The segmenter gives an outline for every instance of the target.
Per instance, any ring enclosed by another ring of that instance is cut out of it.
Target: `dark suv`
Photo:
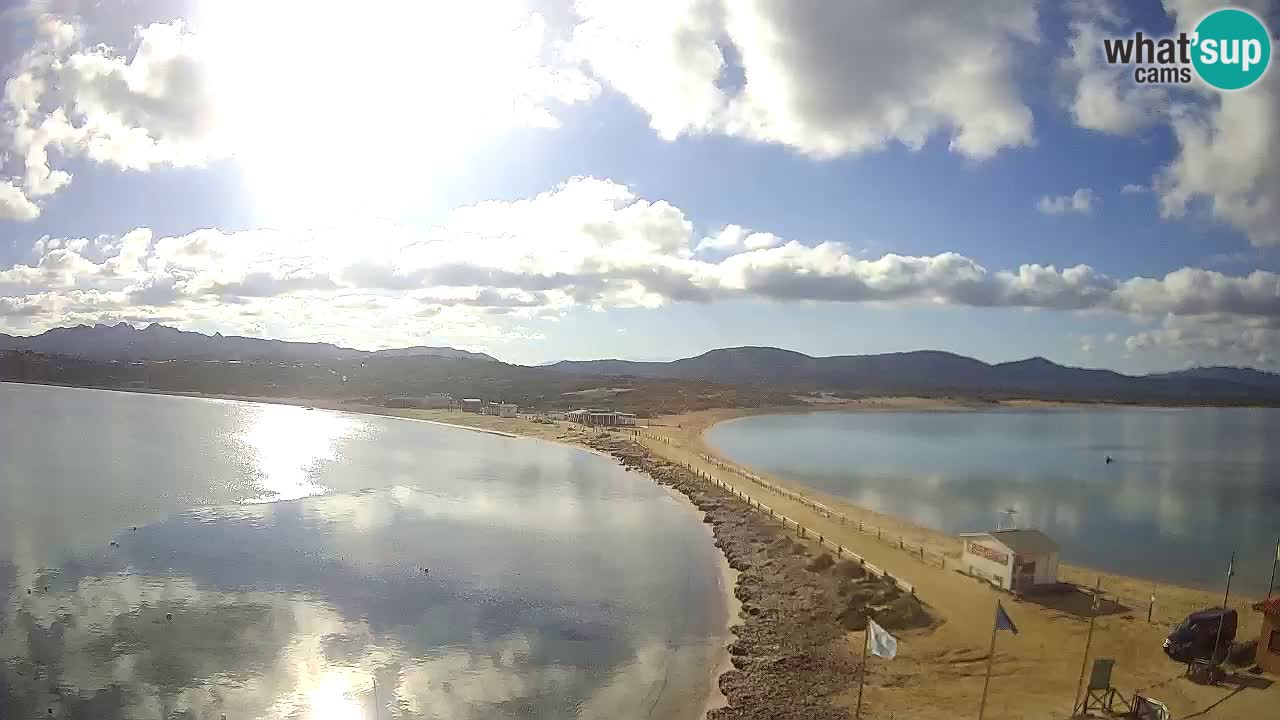
[[[1234,609],[1208,608],[1191,614],[1170,632],[1163,644],[1164,652],[1172,659],[1186,664],[1198,659],[1220,662],[1228,655],[1237,630],[1237,613]],[[1217,644],[1217,654],[1213,652]]]

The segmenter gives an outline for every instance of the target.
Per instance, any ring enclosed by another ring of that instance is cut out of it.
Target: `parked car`
[[[1192,613],[1170,632],[1163,644],[1164,651],[1170,658],[1179,662],[1189,663],[1199,659],[1221,662],[1228,655],[1236,634],[1238,619],[1236,610],[1223,608],[1209,608]],[[1218,650],[1215,655],[1215,644]]]

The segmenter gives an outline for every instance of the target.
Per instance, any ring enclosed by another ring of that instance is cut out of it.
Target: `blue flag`
[[[1017,635],[1019,631],[1016,625],[1004,609],[1002,604],[998,603],[995,621],[997,630],[1008,630]]]

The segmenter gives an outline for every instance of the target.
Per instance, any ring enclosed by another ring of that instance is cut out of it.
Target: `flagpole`
[[[1098,614],[1100,591],[1102,578],[1098,576],[1091,604],[1092,610],[1084,655],[1082,659],[1082,665],[1073,703],[1072,714],[1076,715],[1076,709],[1080,702],[1080,693],[1084,683],[1096,620]]]
[[[997,612],[993,620],[993,625],[983,690],[979,710],[978,720],[983,720],[990,679],[992,670],[995,650],[996,640],[999,624],[999,618],[1000,602],[997,600]]]
[[[1270,601],[1274,587],[1277,568],[1277,564],[1280,564],[1280,539],[1278,539],[1276,545],[1276,551],[1273,560],[1272,570],[1268,590],[1266,601]]]
[[[855,718],[860,718],[860,712],[862,703],[863,689],[865,680],[867,661],[867,650],[870,643],[871,627],[871,617],[867,614],[867,624],[864,636],[864,640],[862,652],[862,660]]]
[[[1226,586],[1224,597],[1223,606],[1224,610],[1228,609],[1229,595],[1232,577],[1234,574],[1234,561],[1235,553],[1233,550],[1229,564]],[[1220,620],[1219,625],[1215,639],[1215,643],[1212,656],[1210,659],[1211,665],[1218,666],[1217,654],[1225,621],[1225,612],[1223,616]]]

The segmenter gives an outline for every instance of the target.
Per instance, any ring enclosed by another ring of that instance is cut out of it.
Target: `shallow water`
[[[699,517],[643,475],[625,472],[609,459],[562,446],[393,419],[281,406],[0,384],[0,717],[80,717],[107,718],[280,718],[665,717],[699,706],[709,668],[723,648],[725,615],[717,554]]]
[[[941,412],[837,412],[749,417],[717,425],[707,433],[708,444],[735,461],[928,527],[953,533],[994,528],[1003,509],[1013,507],[1018,525],[1043,529],[1061,545],[1063,559],[1080,565],[1167,582],[1222,588],[1232,550],[1238,552],[1233,588],[1254,594],[1266,591],[1280,527],[1280,409],[1122,409],[1118,408]]]

